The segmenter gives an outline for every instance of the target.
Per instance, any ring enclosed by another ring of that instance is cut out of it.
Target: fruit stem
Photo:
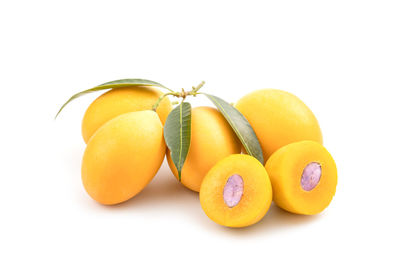
[[[186,91],[182,88],[180,92],[176,92],[172,91],[164,94],[159,97],[154,105],[153,104],[152,110],[155,111],[158,107],[160,103],[166,96],[171,95],[178,98],[182,98],[182,102],[184,101],[187,96],[191,95],[192,96],[196,96],[196,95],[201,93],[197,92],[204,86],[205,82],[203,80],[200,84],[195,87],[196,86],[192,86],[192,90],[188,91]]]
[[[171,93],[166,93],[160,96],[155,103],[152,108],[153,111],[156,111],[160,103],[166,96],[170,95],[174,95],[176,93],[174,92],[169,92]]]
[[[205,81],[203,81],[196,87],[192,87],[192,91],[196,93],[198,93],[196,92],[200,90],[199,89],[203,87],[205,83]]]

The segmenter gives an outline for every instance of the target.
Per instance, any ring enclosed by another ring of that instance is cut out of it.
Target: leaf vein
[[[212,95],[207,95],[211,97],[213,101],[221,110],[229,120],[229,121],[231,125],[235,123],[233,121],[232,119],[229,115],[225,110],[221,104],[217,101],[215,99]],[[247,143],[239,131],[236,130],[235,127],[232,127],[235,132],[239,137],[239,139],[243,141],[243,145],[245,146],[246,151],[248,151],[252,157],[253,156],[255,155],[252,155],[252,151],[249,148]]]

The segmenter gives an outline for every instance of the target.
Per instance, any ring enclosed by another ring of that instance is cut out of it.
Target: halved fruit
[[[293,213],[311,215],[319,213],[329,205],[336,191],[337,179],[337,171],[335,162],[330,154],[320,143],[312,141],[302,141],[287,145],[277,150],[269,159],[266,164],[266,169],[270,177],[274,195],[274,202],[281,208]]]
[[[200,190],[200,200],[202,208],[208,217],[215,222],[221,225],[231,227],[244,227],[254,224],[263,218],[270,206],[272,199],[272,190],[270,181],[267,172],[261,163],[256,159],[248,155],[235,154],[227,157],[221,160],[208,172],[203,181]]]

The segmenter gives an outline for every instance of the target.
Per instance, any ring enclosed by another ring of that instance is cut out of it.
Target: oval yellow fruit
[[[312,141],[301,141],[284,146],[279,149],[270,157],[265,166],[271,180],[274,194],[273,198],[275,203],[281,208],[293,213],[311,215],[319,213],[325,209],[331,201],[336,191],[337,179],[337,170],[335,162],[329,152],[319,143]]]
[[[233,131],[220,112],[214,108],[208,107],[197,107],[192,109],[191,130],[191,141],[187,157],[182,170],[181,181],[183,185],[192,190],[198,192],[202,181],[207,172],[220,160],[229,155],[240,153],[241,149],[240,142]],[[167,157],[169,166],[176,178],[178,178],[178,174],[175,166],[171,159],[170,152],[167,150]]]
[[[231,227],[245,227],[256,223],[264,217],[270,207],[272,200],[272,189],[268,174],[263,166],[258,160],[251,156],[238,154],[228,156],[217,163],[206,175],[201,186],[200,193],[200,202],[203,209],[207,216],[215,222],[221,225]]]
[[[163,93],[154,87],[146,86],[133,86],[131,87],[113,89],[103,94],[93,101],[86,111],[82,121],[82,135],[86,144],[89,141],[90,137],[95,133],[98,128],[111,119],[119,115],[130,112],[146,110],[151,110],[153,105],[155,104],[157,100]],[[168,98],[166,96],[160,103],[157,109],[157,113],[164,124],[167,117],[172,108],[172,106]]]
[[[281,147],[294,142],[305,140],[310,140],[318,142],[322,144],[322,134],[317,119],[309,108],[296,96],[285,91],[273,89],[265,89],[252,92],[240,99],[235,106],[245,117],[249,122],[254,130],[263,150],[264,164],[273,153]]]
[[[131,198],[141,191],[151,180],[155,176],[163,161],[165,154],[166,148],[163,136],[163,126],[159,118],[155,112],[151,111],[138,111],[123,114],[112,119],[99,128],[89,141],[85,150],[82,163],[82,180],[84,187],[89,195],[95,200],[103,204],[111,205],[123,202]]]

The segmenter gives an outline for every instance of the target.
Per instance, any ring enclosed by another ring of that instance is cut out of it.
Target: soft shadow
[[[261,233],[266,234],[275,233],[289,229],[296,226],[312,223],[316,221],[320,218],[320,215],[315,215],[311,216],[294,214],[288,212],[280,208],[273,203],[265,217],[259,222],[254,225],[245,228],[241,228],[237,229],[224,227],[220,229],[224,232],[230,235],[239,236],[246,236],[255,234],[258,235]]]
[[[131,199],[120,204],[109,206],[96,203],[99,208],[107,210],[111,212],[132,211],[146,211],[163,210],[170,211],[173,209],[186,216],[192,223],[196,223],[210,231],[234,237],[256,236],[270,234],[288,230],[296,226],[312,223],[321,218],[321,215],[308,216],[289,213],[279,208],[273,202],[265,217],[259,222],[254,225],[243,228],[230,228],[221,226],[213,222],[205,215],[200,206],[198,193],[188,189],[178,182],[169,169],[165,161],[164,163],[156,176],[144,190]]]
[[[145,187],[143,191],[131,199],[118,205],[108,206],[102,206],[106,209],[117,211],[121,210],[144,209],[148,210],[161,209],[169,209],[167,210],[176,209],[183,210],[182,212],[189,210],[193,210],[193,205],[199,205],[198,193],[190,190],[185,187],[178,182],[169,169],[168,165],[164,163],[158,173],[150,183],[150,184]]]

